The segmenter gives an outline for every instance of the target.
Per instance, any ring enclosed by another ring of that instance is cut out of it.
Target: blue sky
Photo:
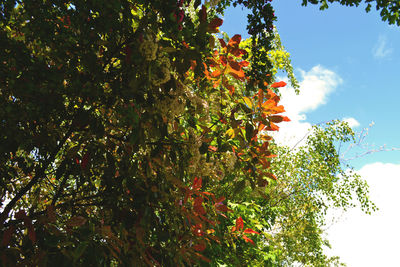
[[[400,27],[390,26],[386,22],[382,22],[378,12],[374,10],[367,14],[363,7],[344,7],[333,3],[328,10],[320,11],[317,6],[311,5],[302,8],[300,0],[295,1],[275,0],[273,3],[278,20],[276,25],[284,46],[291,55],[292,63],[301,84],[301,96],[294,96],[290,89],[286,92],[282,92],[282,101],[292,121],[290,126],[282,127],[282,135],[286,132],[303,132],[312,124],[334,119],[353,118],[355,131],[360,131],[374,122],[365,141],[370,149],[376,149],[385,144],[389,148],[400,148]],[[398,225],[400,218],[398,214],[400,198],[397,192],[400,185],[400,150],[375,153],[350,161],[370,185],[371,197],[381,210],[370,217],[357,210],[353,210],[341,216],[341,221],[329,228],[327,233],[334,247],[330,254],[340,256],[350,267],[367,266],[400,266],[400,262],[396,257],[399,247],[400,232]],[[231,8],[226,12],[222,29],[231,36],[238,33],[246,39],[246,11]]]
[[[331,5],[328,10],[320,11],[318,7],[313,4],[303,8],[298,1],[293,1],[289,4],[285,1],[273,1],[278,20],[276,25],[284,45],[291,54],[293,67],[297,70],[297,77],[301,80],[300,70],[309,71],[315,66],[319,65],[323,68],[334,72],[342,81],[327,97],[326,102],[313,111],[307,112],[307,121],[313,124],[333,119],[351,117],[356,119],[360,124],[356,131],[368,126],[372,121],[376,124],[369,132],[367,143],[376,148],[385,144],[389,147],[400,147],[400,106],[398,102],[400,98],[400,50],[395,48],[400,47],[400,28],[381,21],[379,14],[373,10],[369,13],[364,12],[364,7],[345,7],[335,4]],[[231,36],[237,33],[241,34],[244,38],[248,36],[246,30],[246,12],[240,8],[232,8],[226,13],[221,30],[226,32]],[[400,163],[400,151],[376,153],[353,162],[354,167],[361,168],[364,164],[379,161],[383,162]]]

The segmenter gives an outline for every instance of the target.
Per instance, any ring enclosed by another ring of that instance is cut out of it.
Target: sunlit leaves
[[[7,68],[5,80],[0,81],[2,110],[6,111],[1,127],[4,135],[0,170],[5,184],[1,197],[12,199],[2,220],[9,225],[2,226],[2,248],[20,251],[20,257],[11,257],[16,264],[40,265],[47,264],[87,265],[168,266],[195,265],[200,261],[209,262],[216,259],[214,248],[239,245],[244,248],[257,240],[249,236],[258,233],[240,218],[235,222],[230,221],[235,215],[231,206],[246,191],[256,191],[257,187],[265,188],[269,181],[276,178],[269,170],[273,156],[268,145],[271,139],[267,131],[275,129],[274,125],[288,120],[277,114],[284,110],[278,104],[279,98],[264,88],[258,93],[258,86],[249,83],[248,73],[254,62],[244,59],[247,51],[241,48],[241,35],[218,40],[211,34],[218,32],[223,21],[205,4],[194,8],[189,1],[179,1],[171,5],[157,0],[113,5],[90,5],[85,2],[72,6],[40,2],[34,7],[26,3],[16,6],[7,30],[5,62]],[[1,251],[0,257],[9,257]],[[237,231],[231,232],[231,227],[236,227]]]

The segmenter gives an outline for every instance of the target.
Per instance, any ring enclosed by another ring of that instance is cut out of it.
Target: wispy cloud
[[[309,71],[300,70],[300,94],[296,95],[294,89],[289,87],[289,86],[281,91],[281,103],[285,108],[286,114],[291,120],[291,122],[285,123],[281,123],[279,132],[273,135],[277,143],[291,147],[297,144],[309,131],[311,124],[306,121],[306,112],[313,111],[322,105],[326,104],[329,95],[342,83],[342,79],[334,72],[317,64]]]
[[[383,35],[380,35],[373,49],[372,48],[372,53],[375,59],[382,59],[386,58],[392,54],[393,52],[393,50],[388,43],[387,37]]]
[[[351,128],[355,128],[361,125],[360,124],[355,118],[350,117],[346,117],[342,119],[344,121],[348,123]]]

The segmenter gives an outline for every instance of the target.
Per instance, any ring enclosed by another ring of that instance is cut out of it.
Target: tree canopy
[[[338,3],[342,5],[351,6],[358,6],[362,3],[366,4],[366,11],[369,13],[374,3],[377,11],[380,11],[380,15],[382,20],[386,21],[390,24],[395,24],[400,27],[400,17],[399,13],[400,7],[400,1],[374,0],[317,0],[303,0],[301,5],[307,5],[308,3],[320,5],[320,9],[323,10],[328,8],[328,3]]]
[[[0,56],[3,63],[0,67],[0,212],[0,259],[4,267],[16,264],[32,266],[137,266],[246,265],[253,266],[284,265],[293,262],[324,264],[333,260],[323,256],[322,247],[326,242],[319,236],[324,213],[329,206],[350,207],[353,193],[366,211],[374,210],[374,206],[368,199],[367,185],[355,174],[348,173],[338,159],[334,140],[350,141],[353,133],[347,125],[338,123],[316,128],[306,147],[294,152],[274,144],[270,133],[279,130],[279,124],[291,120],[283,115],[284,107],[280,105],[279,88],[286,86],[285,82],[274,80],[277,69],[285,70],[293,85],[297,84],[286,52],[273,25],[275,18],[270,1],[216,1],[202,5],[200,0],[78,1],[1,1],[0,6]],[[253,10],[249,18],[250,39],[243,41],[240,35],[220,38],[216,34],[223,22],[220,15],[229,4],[241,4]],[[395,5],[378,3],[378,8],[387,8],[395,16]]]

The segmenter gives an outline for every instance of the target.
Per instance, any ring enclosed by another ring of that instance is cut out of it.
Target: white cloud
[[[400,194],[398,194],[400,186],[400,164],[382,163],[379,162],[366,165],[359,170],[360,175],[367,180],[370,187],[370,198],[378,206],[379,211],[370,215],[363,214],[360,210],[356,209],[352,210],[345,214],[345,219],[332,226],[328,231],[328,238],[331,242],[333,249],[328,253],[331,255],[337,255],[351,267],[386,266],[384,267],[400,266],[398,257],[400,234],[399,222],[400,218],[399,206],[400,200]]]
[[[383,35],[380,35],[377,42],[372,50],[372,53],[375,59],[381,59],[386,58],[392,54],[393,50],[388,44],[387,37]]]
[[[296,95],[294,89],[288,86],[281,90],[281,99],[280,103],[285,107],[286,113],[285,115],[291,119],[291,122],[285,123],[281,123],[279,132],[274,135],[275,140],[280,144],[292,147],[305,136],[306,136],[311,126],[311,124],[305,121],[306,117],[305,113],[316,109],[327,102],[327,96],[331,93],[342,83],[342,79],[334,72],[319,65],[317,65],[308,71],[300,70],[300,94]]]
[[[342,120],[347,122],[351,128],[355,128],[361,125],[360,124],[355,118],[350,117],[346,117],[342,119]]]

